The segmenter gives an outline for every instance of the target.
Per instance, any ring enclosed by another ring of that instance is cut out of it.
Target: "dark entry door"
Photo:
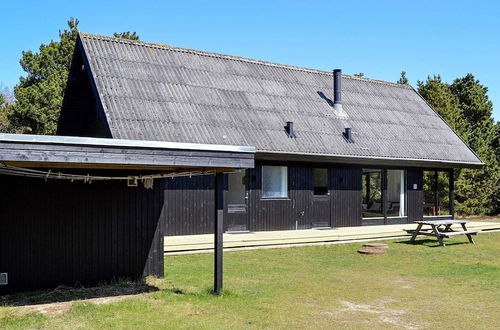
[[[247,231],[247,201],[246,178],[245,172],[243,169],[242,171],[228,174],[226,200],[227,210],[226,215],[227,227],[227,231],[231,232],[238,231]]]
[[[331,207],[330,194],[328,185],[329,179],[329,173],[328,169],[324,168],[313,168],[313,178],[314,182],[313,189],[313,200],[312,221],[311,226],[314,228],[326,227],[330,227]]]

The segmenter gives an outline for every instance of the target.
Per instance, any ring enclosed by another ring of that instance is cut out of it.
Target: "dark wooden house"
[[[200,51],[85,34],[81,33],[78,38],[58,129],[58,135],[92,136],[104,138],[251,146],[256,148],[256,167],[227,175],[225,181],[225,201],[226,229],[230,231],[255,231],[402,223],[419,220],[426,216],[453,217],[453,169],[461,167],[481,167],[483,163],[411,86],[340,74],[340,70],[328,72]],[[169,179],[164,182],[164,201],[168,207],[162,224],[165,235],[197,234],[208,233],[213,230],[214,178],[209,176]],[[446,187],[438,194],[438,177],[447,177]],[[424,196],[424,188],[430,191],[429,197]]]

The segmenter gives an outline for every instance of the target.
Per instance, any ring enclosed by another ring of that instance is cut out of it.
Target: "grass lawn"
[[[396,241],[387,241],[390,247],[385,255],[368,256],[355,253],[361,243],[281,249],[231,252],[225,254],[225,296],[213,297],[209,293],[212,282],[212,254],[166,256],[166,279],[149,279],[148,283],[158,290],[102,304],[87,302],[75,302],[64,312],[57,314],[45,314],[28,312],[25,307],[0,306],[0,328],[190,328],[194,329],[275,328],[331,328],[335,327],[354,328],[497,328],[500,324],[500,233],[484,233],[476,237],[476,245],[466,244],[466,237],[456,237],[447,241],[447,248],[438,247],[434,240],[418,239],[419,244],[411,245]],[[16,299],[37,299],[38,295]],[[105,290],[111,287],[103,287],[96,290]]]

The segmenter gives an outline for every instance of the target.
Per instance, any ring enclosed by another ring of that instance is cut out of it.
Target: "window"
[[[262,198],[288,198],[288,175],[286,166],[262,166]]]
[[[228,205],[231,204],[246,204],[245,171],[241,170],[240,172],[230,173],[228,175],[228,180],[227,201]]]
[[[327,195],[328,193],[328,170],[325,168],[315,168],[313,169],[314,189],[314,195]]]
[[[407,216],[407,201],[406,203],[407,197],[406,172],[405,170],[387,170],[387,217],[403,217]]]
[[[424,216],[435,216],[450,215],[449,184],[449,173],[441,171],[424,171],[423,175],[424,177],[424,184],[423,188],[424,192]]]
[[[382,171],[379,169],[363,169],[362,180],[362,196],[363,200],[362,207],[362,217],[366,218],[369,217],[383,217],[382,202]]]

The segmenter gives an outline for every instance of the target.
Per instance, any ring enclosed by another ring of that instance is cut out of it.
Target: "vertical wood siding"
[[[215,206],[214,191],[214,175],[204,175],[206,176],[180,177],[173,179],[166,179],[164,186],[164,211],[161,216],[161,220],[163,231],[167,236],[214,233],[214,211]]]
[[[111,137],[104,114],[98,115],[98,110],[95,96],[90,81],[88,70],[82,71],[83,60],[77,45],[73,58],[60,116],[58,122],[57,135],[83,136],[92,137]]]
[[[9,277],[9,285],[0,287],[0,294],[20,291],[55,287],[61,284],[73,286],[78,283],[85,285],[95,285],[102,281],[107,281],[124,277],[135,279],[150,275],[163,276],[163,236],[160,230],[159,221],[163,205],[163,188],[162,181],[155,181],[154,190],[147,190],[141,187],[128,188],[124,182],[95,182],[89,184],[61,181],[49,181],[7,176],[0,176],[0,272],[7,272]]]
[[[259,163],[254,169],[248,170],[249,176],[248,182],[249,186],[248,215],[248,230],[253,231],[288,230],[295,229],[295,221],[297,217],[296,213],[294,212],[292,199],[288,198],[282,199],[261,199],[261,191],[262,175],[261,166]],[[288,180],[290,186],[291,176],[289,171]]]
[[[423,205],[424,201],[423,188],[423,171],[420,169],[408,169],[407,173],[407,177],[408,211],[407,209],[408,217],[408,222],[410,223],[414,221],[423,220]],[[413,184],[417,184],[417,190],[413,189]]]
[[[262,177],[261,172],[262,163],[258,162],[255,168],[247,170],[247,188],[248,192],[247,209],[247,229],[252,231],[291,230],[296,228],[303,229],[311,228],[315,213],[313,188],[313,172],[314,164],[283,163],[274,165],[288,165],[288,198],[280,199],[261,199],[261,192]],[[184,235],[213,233],[214,217],[214,176],[200,176],[200,177],[168,179],[165,185],[165,211],[162,215],[162,227],[166,235]],[[328,168],[330,172],[330,225],[336,227],[371,225],[377,225],[384,224],[384,220],[367,219],[362,221],[362,212],[361,208],[362,172],[361,167],[328,166],[322,164],[318,167]],[[422,218],[423,214],[422,203],[422,170],[409,168],[408,173],[408,219],[387,219],[388,224],[400,223]],[[418,185],[418,191],[412,190],[414,180]]]
[[[330,182],[331,198],[332,227],[361,226],[362,210],[361,211],[362,198],[361,194],[362,186],[362,172],[361,168],[349,168],[335,167],[331,169]]]

